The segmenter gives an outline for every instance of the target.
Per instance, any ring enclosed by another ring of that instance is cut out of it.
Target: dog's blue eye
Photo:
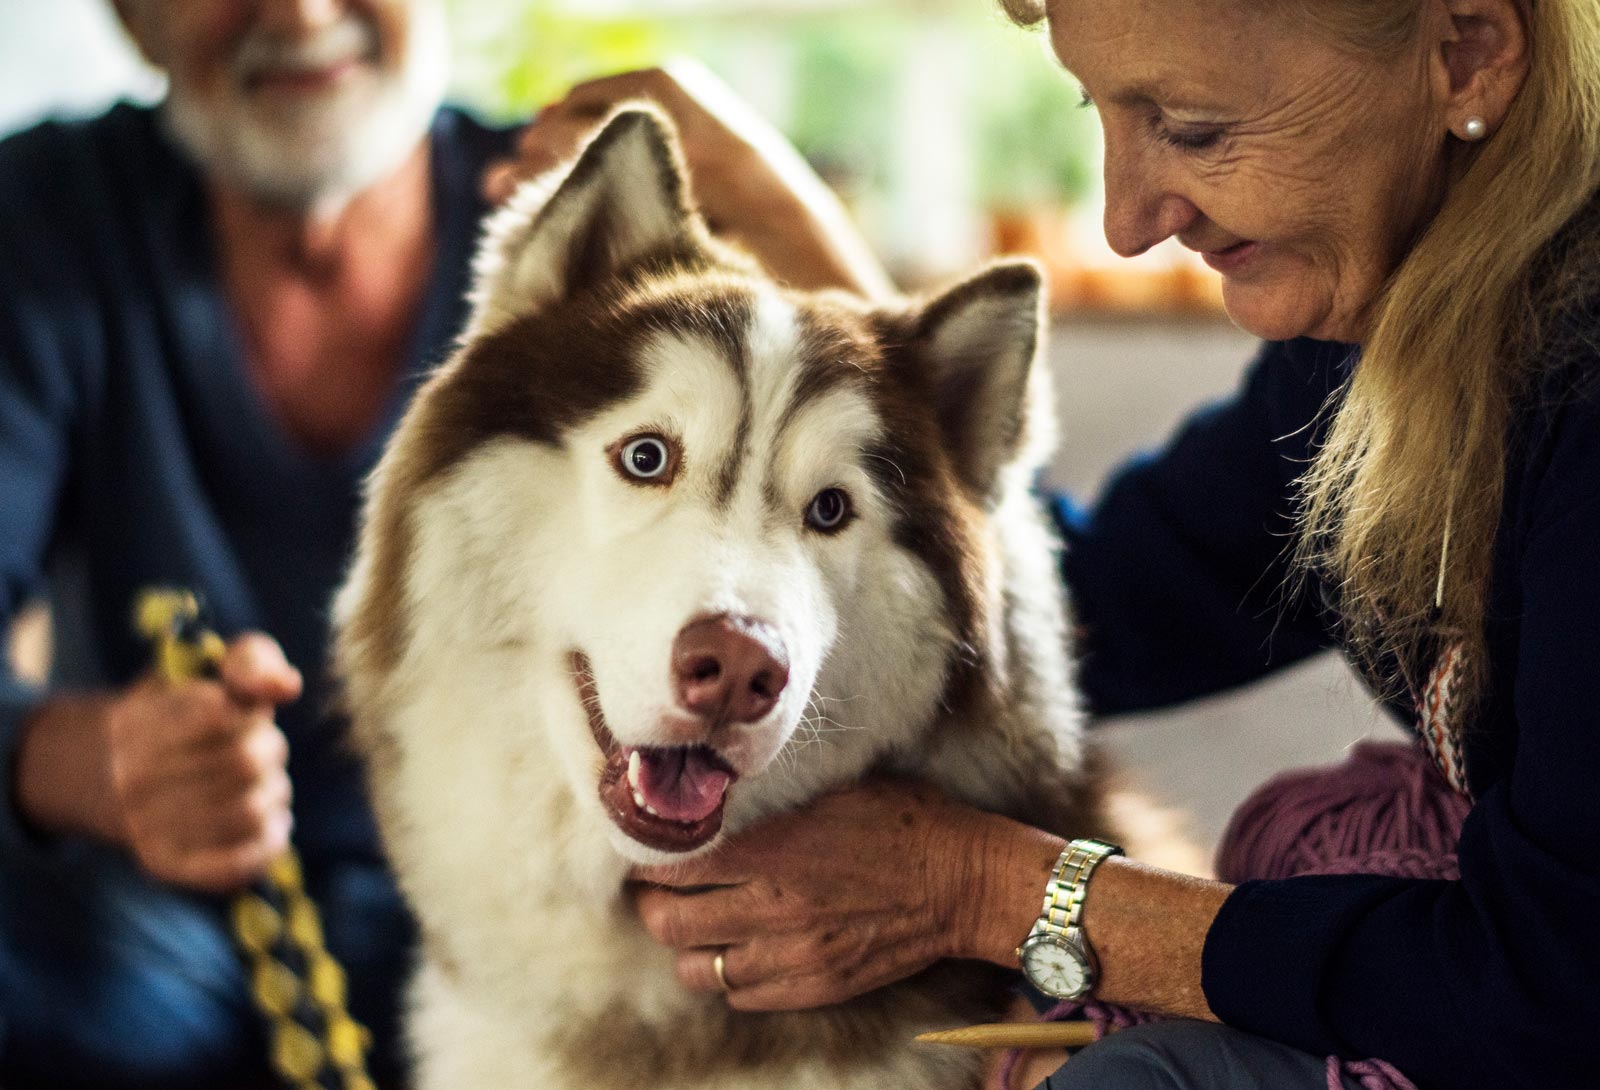
[[[841,529],[848,521],[852,513],[849,497],[843,490],[836,488],[828,488],[818,493],[813,499],[807,510],[805,520],[810,528],[824,532],[832,532]]]
[[[629,475],[644,480],[658,479],[668,469],[670,462],[670,453],[665,442],[658,437],[647,436],[632,440],[623,449],[620,460],[623,468]]]

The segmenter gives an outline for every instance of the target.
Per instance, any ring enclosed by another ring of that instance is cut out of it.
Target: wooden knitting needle
[[[924,1033],[917,1036],[916,1041],[985,1049],[1018,1048],[1049,1048],[1054,1047],[1077,1048],[1093,1043],[1096,1038],[1096,1030],[1093,1023],[1085,1021],[1064,1021],[1060,1022],[982,1024],[948,1030]]]

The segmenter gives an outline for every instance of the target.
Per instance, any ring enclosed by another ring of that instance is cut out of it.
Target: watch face
[[[1029,981],[1041,991],[1056,998],[1069,999],[1078,998],[1088,990],[1089,982],[1088,967],[1078,951],[1054,935],[1040,935],[1028,940],[1021,952],[1022,967]]]

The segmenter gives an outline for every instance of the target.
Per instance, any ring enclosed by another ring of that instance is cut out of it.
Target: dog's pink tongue
[[[639,789],[648,804],[663,818],[682,823],[697,822],[711,815],[720,806],[731,779],[730,772],[718,765],[706,749],[641,749]]]

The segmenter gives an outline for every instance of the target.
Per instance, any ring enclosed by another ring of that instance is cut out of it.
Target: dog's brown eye
[[[818,493],[813,499],[807,509],[805,519],[807,526],[820,532],[829,533],[837,532],[847,524],[853,514],[848,494],[837,488],[829,488]]]
[[[612,446],[611,453],[614,467],[625,480],[635,483],[660,486],[670,484],[676,472],[677,458],[674,446],[668,439],[656,434],[638,435]]]

